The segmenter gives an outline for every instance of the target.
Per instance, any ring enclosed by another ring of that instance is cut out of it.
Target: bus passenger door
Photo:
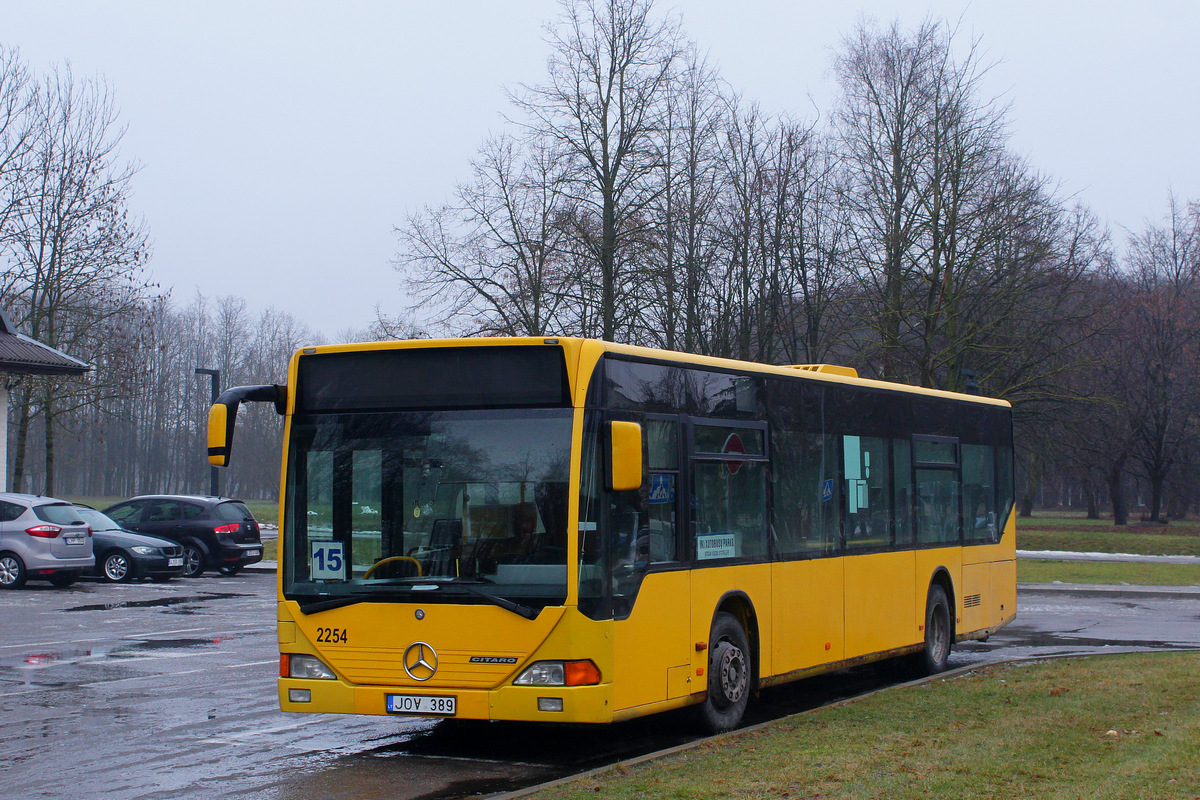
[[[614,698],[615,711],[691,694],[687,675],[690,668],[690,575],[681,562],[680,525],[679,423],[675,417],[648,414],[643,424],[646,466],[642,488],[636,492],[612,493],[608,520],[613,553],[615,663]]]

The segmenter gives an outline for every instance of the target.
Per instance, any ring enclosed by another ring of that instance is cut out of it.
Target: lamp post
[[[220,369],[195,368],[195,374],[200,375],[209,375],[211,379],[211,403],[215,404],[219,395]],[[219,495],[218,478],[218,468],[214,466],[210,466],[210,495],[215,496]]]

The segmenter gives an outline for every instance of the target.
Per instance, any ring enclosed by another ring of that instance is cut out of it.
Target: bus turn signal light
[[[564,661],[565,681],[566,686],[596,685],[600,683],[601,677],[598,667],[591,660],[582,660],[578,661]]]

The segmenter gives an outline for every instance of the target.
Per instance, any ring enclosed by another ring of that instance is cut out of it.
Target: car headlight
[[[330,668],[314,656],[299,654],[280,654],[280,673],[283,677],[311,679],[335,680],[336,676]]]
[[[133,552],[140,555],[152,555],[159,552],[157,548],[146,546],[134,546],[129,549]]]
[[[601,676],[598,668],[591,660],[578,660],[576,661],[538,661],[526,668],[514,681],[514,685],[537,686],[575,686],[600,684]]]

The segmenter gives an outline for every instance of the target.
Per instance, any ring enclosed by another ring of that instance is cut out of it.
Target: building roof
[[[0,309],[0,372],[23,374],[45,374],[78,375],[90,370],[91,366],[58,350],[17,332],[11,320],[4,311]]]

